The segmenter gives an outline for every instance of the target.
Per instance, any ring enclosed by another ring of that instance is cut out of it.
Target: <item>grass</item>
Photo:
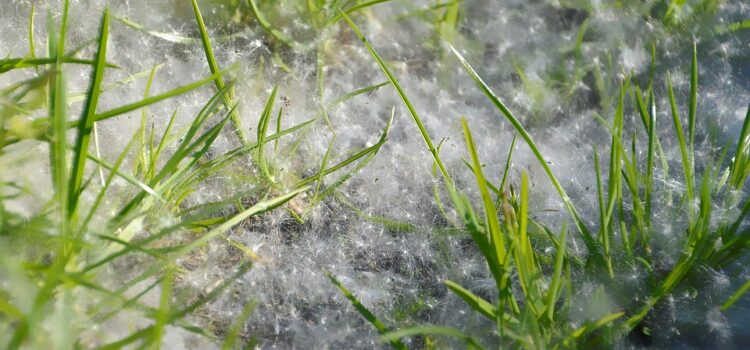
[[[335,58],[330,42],[320,41],[308,46],[305,40],[280,29],[288,23],[267,4],[250,0],[237,2],[235,9],[271,41],[274,58],[281,69],[289,51],[314,56],[317,112],[311,120],[284,128],[279,84],[268,93],[252,139],[246,136],[232,69],[222,69],[197,0],[191,2],[198,38],[164,34],[103,10],[97,37],[74,50],[67,50],[70,2],[65,0],[59,17],[48,12],[46,56],[37,58],[34,47],[41,47],[33,35],[36,7],[31,6],[27,56],[0,59],[0,74],[34,70],[32,77],[3,88],[0,158],[23,145],[44,145],[49,159],[37,173],[49,173],[52,193],[29,218],[6,209],[6,204],[31,192],[15,181],[0,183],[0,271],[9,283],[0,286],[0,331],[6,331],[0,345],[7,348],[161,348],[171,327],[177,327],[230,349],[255,344],[243,329],[259,305],[257,300],[241,300],[241,309],[218,335],[195,322],[197,312],[216,300],[246,275],[260,258],[253,250],[229,235],[235,228],[281,208],[300,225],[307,225],[317,206],[336,202],[360,219],[399,234],[465,237],[470,239],[492,283],[489,293],[447,278],[441,286],[491,327],[489,333],[469,322],[464,329],[414,321],[396,324],[389,315],[414,311],[368,309],[333,273],[325,272],[332,285],[377,332],[381,341],[397,348],[447,346],[432,339],[450,338],[472,350],[494,347],[543,349],[614,347],[628,337],[648,337],[649,324],[658,320],[659,307],[671,294],[700,280],[702,269],[725,270],[747,259],[750,231],[745,224],[750,202],[742,193],[750,170],[750,105],[736,147],[703,163],[696,155],[697,126],[706,121],[699,108],[698,45],[692,46],[689,85],[687,102],[679,101],[669,75],[662,81],[656,74],[656,45],[652,46],[648,82],[639,86],[640,76],[625,74],[611,94],[599,68],[588,68],[583,47],[589,21],[584,20],[575,39],[572,81],[544,85],[538,91],[540,101],[558,86],[571,98],[575,91],[570,84],[592,74],[611,115],[596,117],[609,143],[593,151],[597,218],[584,218],[535,140],[533,129],[508,107],[476,68],[452,45],[468,39],[461,28],[462,2],[439,3],[401,15],[398,20],[421,18],[431,23],[447,48],[440,64],[461,69],[495,113],[524,143],[555,190],[575,231],[568,232],[567,222],[549,228],[535,218],[531,203],[534,180],[525,170],[513,170],[514,135],[499,184],[486,172],[468,116],[461,119],[468,174],[476,184],[474,193],[440,157],[444,139],[436,143],[421,114],[387,61],[354,22],[385,1],[306,1],[301,19],[317,33],[350,29],[387,79],[332,98],[324,96],[326,64]],[[341,151],[336,148],[337,128],[328,114],[359,96],[392,87],[416,127],[405,135],[421,140],[430,155],[433,180],[424,175],[419,179],[434,184],[432,195],[444,226],[432,227],[394,220],[362,209],[346,195],[344,185],[364,170],[387,144],[397,109],[393,108],[376,142],[365,148]],[[148,77],[142,99],[107,110],[100,110],[113,85],[106,85],[107,74],[122,68],[108,60],[112,18],[147,36],[201,48],[209,68],[203,79],[151,96],[151,85],[159,79],[158,65],[128,81]],[[242,253],[226,276],[204,291],[191,290],[180,281],[189,271],[184,265],[202,254],[210,242],[219,242]],[[606,294],[628,289],[622,276],[637,268],[645,297],[636,301],[626,295],[614,308],[581,320],[571,312],[586,282],[594,281]],[[140,110],[140,126],[113,160],[100,156],[96,125]],[[309,175],[280,165],[295,156],[307,130],[319,127],[330,133],[325,154],[309,156],[316,162]],[[196,204],[189,200],[201,185],[228,173],[246,174],[251,186],[227,197]],[[679,257],[673,265],[659,267],[658,220],[686,221]],[[146,108],[193,92],[210,90],[212,95],[184,126],[177,121],[182,111],[176,109],[167,117],[154,115]],[[142,327],[125,330],[122,337],[91,342],[85,328],[130,314]],[[709,1],[702,6],[673,2],[663,7],[662,20],[678,32],[686,20],[677,15],[688,5],[696,18],[714,12]],[[66,78],[70,64],[89,68],[89,88],[79,95],[67,93]],[[723,312],[733,307],[750,289],[747,280],[711,306]],[[657,120],[658,84],[664,85],[672,123]],[[129,258],[141,263],[117,283],[107,282]],[[677,173],[685,189],[666,192],[657,184]],[[681,167],[670,169],[663,145],[677,145]],[[217,141],[229,134],[239,146],[216,154]],[[676,198],[673,217],[663,218],[661,197]],[[718,29],[721,35],[745,29],[744,21]],[[404,300],[414,310],[428,310],[428,302]],[[81,115],[73,119],[68,106],[82,101]],[[715,213],[717,207],[737,211],[736,218]],[[78,57],[88,45],[96,46],[92,58]],[[660,140],[662,124],[671,126],[669,140]],[[158,134],[150,118],[167,122]],[[518,74],[528,90],[534,90],[518,66]],[[571,247],[581,242],[587,247],[583,254]],[[304,207],[288,204],[304,196]],[[230,36],[213,36],[215,42],[231,40]],[[145,302],[148,295],[156,296],[156,304]],[[34,101],[34,94],[44,95],[44,102]],[[448,253],[443,264],[453,264]]]
[[[38,68],[38,78],[19,82],[8,91],[17,105],[2,106],[20,112],[31,91],[47,94],[46,116],[26,124],[33,132],[7,130],[3,124],[1,148],[30,143],[48,144],[49,164],[54,193],[39,216],[28,220],[3,210],[0,230],[4,248],[19,245],[25,248],[18,253],[3,252],[2,268],[16,272],[18,284],[28,286],[22,292],[31,297],[31,308],[16,292],[0,291],[0,322],[9,332],[0,345],[9,348],[67,348],[80,342],[78,331],[59,338],[41,331],[45,328],[66,329],[63,313],[80,307],[88,322],[103,322],[115,315],[134,312],[150,324],[107,344],[96,344],[100,349],[117,349],[136,343],[149,348],[161,347],[167,326],[175,326],[203,336],[215,337],[186,319],[198,309],[211,302],[251,269],[254,253],[240,242],[224,237],[232,228],[252,217],[277,209],[295,197],[310,190],[309,182],[316,181],[316,201],[320,201],[363,168],[385,142],[390,122],[378,144],[320,172],[318,177],[289,186],[276,186],[263,149],[271,141],[278,150],[281,139],[310,126],[313,120],[282,130],[279,109],[276,134],[267,135],[277,90],[273,91],[261,116],[257,140],[253,143],[244,139],[233,93],[234,83],[224,81],[227,72],[219,69],[206,28],[196,2],[193,6],[210,72],[207,78],[149,97],[149,89],[156,76],[156,67],[152,68],[143,99],[106,111],[100,111],[101,99],[108,94],[104,82],[108,71],[120,68],[107,62],[111,15],[106,8],[102,14],[94,58],[90,60],[75,57],[65,49],[70,4],[66,0],[58,24],[49,13],[47,42],[48,58],[27,57],[2,59],[2,73],[33,67]],[[184,207],[185,199],[202,182],[254,151],[255,163],[272,186],[264,193],[241,193],[241,197],[251,204],[248,208],[235,208],[234,203],[221,201],[201,205],[210,209],[197,216],[196,208]],[[235,273],[207,292],[192,296],[176,283],[177,277],[185,273],[180,262],[216,238],[222,238],[245,253]],[[148,106],[203,88],[213,81],[217,91],[185,128],[175,129],[176,109],[158,139],[153,127],[147,130]],[[141,126],[112,163],[91,152],[95,124],[142,109]],[[68,120],[65,72],[68,64],[88,65],[91,71],[89,88],[83,95],[82,114],[77,120]],[[115,262],[131,256],[149,257],[152,263],[119,285],[99,285],[100,276]],[[239,147],[222,154],[208,154],[229,121],[241,143]],[[252,313],[255,303],[249,300],[230,329],[223,346],[231,349],[237,341],[239,328]],[[114,210],[105,204],[113,193],[112,184],[119,177],[132,187],[117,196],[130,197]],[[361,161],[332,185],[321,189],[322,177],[357,161]],[[146,306],[141,299],[151,290],[160,290],[158,307]],[[127,292],[140,282],[155,281],[133,298]],[[124,165],[132,150],[137,150],[132,174]],[[191,232],[201,232],[185,243],[176,238]],[[335,102],[344,103],[349,98],[374,89],[369,88]],[[95,179],[99,171],[107,174],[98,186]],[[3,182],[4,190],[18,185]],[[88,295],[97,296],[89,301],[80,298]],[[22,259],[23,263],[14,263],[8,259]],[[153,234],[143,236],[144,228]],[[164,216],[177,219],[164,221]]]
[[[588,250],[583,266],[576,264],[567,251],[565,227],[553,240],[558,251],[552,261],[544,259],[544,254],[532,245],[528,235],[528,179],[524,171],[521,177],[521,192],[500,196],[502,211],[494,206],[467,120],[462,120],[466,144],[483,209],[483,220],[475,213],[470,200],[449,181],[445,183],[453,198],[453,206],[485,261],[496,287],[495,300],[485,300],[455,282],[446,280],[446,287],[478,313],[496,324],[500,347],[523,348],[559,348],[612,346],[619,339],[629,334],[643,332],[643,323],[652,313],[655,306],[698,271],[699,266],[721,269],[747,255],[748,233],[740,230],[750,202],[745,198],[745,204],[733,203],[738,209],[743,208],[739,218],[722,220],[717,228],[712,227],[714,195],[726,191],[741,190],[746,180],[747,126],[750,109],[738,141],[733,161],[721,172],[717,167],[723,165],[722,157],[707,165],[696,193],[695,174],[695,141],[697,118],[698,72],[697,47],[693,45],[686,135],[684,130],[671,80],[666,81],[668,97],[675,134],[674,139],[679,148],[685,187],[680,208],[687,219],[688,227],[683,250],[677,263],[662,277],[653,274],[654,254],[651,247],[654,170],[654,160],[659,142],[656,131],[656,108],[647,109],[640,86],[633,86],[634,106],[641,116],[647,141],[646,166],[638,166],[635,133],[628,153],[625,146],[624,119],[627,92],[631,90],[629,78],[622,82],[612,124],[600,118],[611,137],[608,185],[603,184],[598,151],[594,153],[600,216],[598,238],[592,235],[528,131],[485,82],[458,50],[447,44],[477,86],[526,143],[558,193]],[[593,320],[578,328],[571,328],[564,312],[555,312],[561,302],[564,309],[572,300],[561,299],[562,284],[573,290],[577,288],[571,269],[587,273],[605,270],[612,286],[617,286],[616,275],[640,263],[648,267],[651,289],[645,301]],[[437,165],[441,165],[440,157],[414,108],[384,61],[351,20],[344,17],[391,82],[415,121],[418,129]],[[469,348],[482,348],[469,329],[461,330],[431,325],[410,327],[389,332],[380,338],[385,341],[438,334],[460,340]],[[720,306],[721,311],[728,309],[749,289],[750,283],[746,283]],[[656,104],[651,77],[646,90],[651,106]],[[721,173],[729,174],[730,188],[719,178]],[[610,240],[616,232],[623,239],[619,245]],[[539,284],[547,270],[550,283]]]

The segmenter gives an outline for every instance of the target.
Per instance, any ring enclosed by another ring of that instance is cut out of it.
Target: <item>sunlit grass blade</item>
[[[479,159],[470,129],[466,119],[461,119],[464,135],[474,171],[474,174],[483,203],[487,225],[487,233],[490,239],[489,242],[493,250],[494,261],[487,262],[502,267],[506,257],[506,252],[505,239],[497,217],[497,211],[491,197],[486,185],[486,180],[481,169],[482,165]],[[505,288],[505,281],[497,280],[498,290],[501,291]]]
[[[119,169],[121,165],[133,144],[136,138],[133,136],[126,146],[125,146],[115,162],[109,169],[109,173],[103,185],[92,204],[89,212],[81,223],[80,229],[84,233],[88,227],[89,223],[93,218],[95,213],[100,207],[100,205],[116,174],[121,173]],[[142,190],[148,188],[148,191],[158,196],[154,190],[149,188],[147,185],[143,184]]]
[[[68,205],[71,209],[70,216],[74,216],[75,214],[77,203],[82,191],[81,185],[85,169],[92,129],[101,91],[101,85],[104,77],[109,29],[109,11],[105,9],[100,27],[99,38],[99,45],[97,50],[90,88],[87,93],[87,98],[82,115],[78,122],[76,143],[74,143],[72,172],[68,188],[69,194]]]
[[[53,56],[52,57],[34,58],[8,58],[0,59],[0,74],[16,69],[29,68],[34,68],[53,64],[57,64],[58,59]],[[86,65],[93,65],[95,62],[91,60],[77,58],[68,56],[65,56],[60,59],[60,63]],[[106,63],[106,68],[121,68],[110,63]]]
[[[214,81],[217,89],[221,90],[225,84],[220,72],[221,72],[218,65],[212,49],[210,39],[202,16],[198,4],[196,0],[192,0],[192,5],[200,33],[201,37],[201,41],[210,71],[215,77]],[[238,137],[241,143],[246,144],[248,140],[245,135],[239,115],[235,111],[230,118],[232,122],[236,136]],[[222,95],[224,100],[224,104],[227,109],[236,104],[234,100],[234,93],[231,88],[226,94]]]
[[[398,81],[386,64],[378,54],[356,25],[344,12],[340,11],[343,17],[352,29],[356,35],[364,44],[370,53],[394,87],[415,122],[424,141],[435,162],[437,163],[441,173],[446,182],[449,186],[453,186],[453,181],[442,162],[430,136],[425,127],[421,119]]]
[[[361,160],[351,169],[341,176],[324,190],[320,194],[316,194],[313,201],[318,202],[332,194],[335,191],[353,176],[361,171],[375,156],[387,140],[390,129],[396,112],[392,110],[391,117],[382,132],[379,140],[367,154],[362,156]],[[322,176],[318,182],[319,184],[322,180]],[[321,169],[321,174],[324,173]]]
[[[104,120],[139,109],[146,106],[183,94],[201,87],[215,80],[217,75],[218,76],[224,73],[223,72],[218,74],[210,76],[192,83],[169,91],[158,95],[153,96],[134,103],[129,104],[104,112],[100,113],[95,116],[95,121],[100,121]]]
[[[731,168],[730,177],[730,182],[735,189],[742,189],[750,171],[750,104],[748,107],[741,131],[738,139],[737,146]]]
[[[139,180],[133,176],[119,170],[119,166],[109,164],[109,163],[91,154],[87,154],[88,159],[109,170],[124,180],[138,188],[142,191],[152,196],[153,196],[161,201],[165,201],[165,199],[153,188],[147,184]]]
[[[264,150],[265,140],[273,109],[274,104],[279,86],[275,86],[267,100],[263,111],[260,117],[257,128],[257,161],[262,173],[269,182],[275,183],[274,177],[270,174]]]
[[[390,331],[370,310],[366,307],[340,282],[329,272],[326,271],[325,274],[329,279],[351,303],[356,310],[361,315],[371,324],[375,327],[379,334],[383,335]],[[398,338],[383,340],[387,342],[395,349],[408,349]]]
[[[686,188],[686,199],[688,212],[687,212],[690,223],[692,225],[695,219],[694,206],[693,208],[694,198],[694,181],[692,157],[689,153],[688,144],[683,131],[682,123],[680,120],[670,77],[667,81],[669,100],[671,109],[671,113],[676,133],[676,137],[678,142],[682,161],[683,174]]]
[[[625,312],[617,312],[603,317],[597,320],[590,322],[574,331],[570,336],[572,338],[579,338],[586,334],[608,325],[625,315]]]
[[[327,103],[326,106],[327,109],[332,109],[353,98],[362,94],[366,94],[377,90],[382,87],[391,83],[390,81],[386,81],[371,85],[361,88],[355,90],[347,93]]]
[[[462,299],[468,305],[473,309],[493,322],[497,319],[497,308],[491,303],[478,296],[454,282],[449,280],[442,281],[448,288],[451,291]],[[505,315],[510,321],[511,317],[506,313]]]
[[[545,307],[547,320],[551,322],[554,321],[555,309],[555,305],[559,299],[561,287],[563,282],[563,267],[566,254],[566,238],[567,228],[563,225],[557,244],[557,249],[553,273],[547,293],[546,303]]]

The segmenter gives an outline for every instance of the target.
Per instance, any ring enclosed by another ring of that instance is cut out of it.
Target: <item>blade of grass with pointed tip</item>
[[[275,85],[266,103],[258,123],[257,132],[257,161],[262,173],[270,183],[275,183],[274,177],[270,174],[264,152],[265,140],[273,109],[274,104],[278,90],[278,85]]]
[[[326,104],[326,109],[332,109],[349,100],[359,95],[369,93],[377,90],[382,87],[391,83],[390,81],[385,81],[383,82],[367,86],[350,92],[345,94]]]
[[[697,50],[697,45],[694,41],[692,49],[690,96],[688,118],[688,136],[690,151],[693,156],[694,150],[695,129],[696,119],[697,100],[698,80]],[[693,164],[695,160],[691,160],[691,164]]]
[[[473,309],[493,322],[497,319],[497,309],[493,304],[474,294],[460,285],[450,280],[446,280],[442,282],[448,287],[448,289],[461,298],[468,305]],[[509,319],[511,317],[506,314]]]
[[[109,111],[103,112],[96,115],[95,121],[100,121],[104,120],[139,109],[146,106],[183,94],[201,87],[213,81],[218,76],[223,74],[223,72],[216,74],[197,81],[169,91],[162,94],[149,97],[140,101],[122,106]]]
[[[557,244],[557,252],[555,257],[555,261],[553,273],[548,291],[547,292],[547,299],[545,308],[548,321],[553,322],[555,313],[555,305],[559,298],[561,286],[563,282],[563,267],[566,254],[566,234],[567,230],[564,223]]]
[[[694,197],[694,177],[692,172],[693,166],[691,162],[692,157],[688,154],[688,146],[678,112],[672,85],[671,78],[668,78],[667,86],[672,117],[675,129],[681,155],[683,172],[686,189],[686,195],[688,214],[690,225],[694,224],[695,216],[693,208]]]
[[[390,331],[370,310],[366,307],[340,282],[329,272],[325,271],[324,273],[329,279],[342,293],[350,301],[353,306],[368,322],[374,326],[378,333],[382,335]],[[409,349],[397,338],[386,340],[394,349]]]
[[[742,189],[750,171],[750,104],[748,107],[741,131],[737,142],[737,146],[732,164],[730,173],[731,183],[735,189]]]
[[[217,89],[221,90],[225,84],[221,75],[219,74],[220,70],[213,52],[209,36],[203,19],[197,2],[196,0],[192,0],[192,5],[196,21],[197,22],[201,37],[201,41],[208,64],[211,73],[216,76],[214,81]],[[232,114],[231,119],[235,133],[241,143],[246,144],[248,141],[244,133],[244,132],[239,115],[236,112]],[[234,100],[234,93],[231,88],[227,93],[223,95],[224,101],[224,105],[227,109],[236,104]]]
[[[506,256],[505,240],[503,236],[497,216],[497,211],[495,207],[486,185],[486,180],[481,169],[482,168],[468,123],[464,117],[461,121],[468,150],[471,158],[474,174],[483,203],[487,225],[488,234],[490,238],[489,244],[493,247],[495,260],[492,263],[502,266]],[[500,281],[496,281],[498,284],[498,289],[501,290],[500,285],[505,285]]]
[[[34,37],[34,23],[35,15],[36,3],[32,3],[31,5],[29,17],[28,32],[27,36],[29,48],[29,58],[33,59],[36,58],[35,50]]]
[[[105,65],[109,27],[109,11],[105,8],[101,22],[99,36],[99,44],[95,58],[90,87],[87,93],[87,97],[84,109],[81,117],[78,122],[76,143],[74,144],[73,157],[72,173],[70,177],[68,205],[71,209],[69,216],[74,217],[76,211],[77,203],[82,191],[81,185],[85,169],[92,129],[101,91],[101,86],[105,71]]]
[[[437,163],[442,175],[449,186],[453,186],[453,181],[442,162],[429,134],[426,129],[421,119],[398,81],[386,64],[378,54],[356,25],[343,11],[339,10],[343,17],[352,29],[357,37],[362,41],[370,53],[394,87],[415,122],[424,141],[435,162]]]
[[[0,59],[0,73],[5,73],[15,69],[30,68],[34,68],[51,64],[56,64],[58,59],[54,57],[36,58],[10,58]],[[92,65],[95,63],[91,60],[81,59],[68,56],[63,56],[60,63],[86,65]],[[106,63],[106,67],[111,68],[121,68],[111,63]]]

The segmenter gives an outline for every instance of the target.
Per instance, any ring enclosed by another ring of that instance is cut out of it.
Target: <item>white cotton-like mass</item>
[[[327,270],[388,326],[434,324],[464,329],[491,345],[494,326],[446,289],[443,280],[453,280],[489,300],[497,297],[494,281],[470,237],[439,231],[458,219],[449,207],[445,218],[434,200],[433,185],[444,203],[451,203],[442,181],[432,178],[433,160],[408,110],[390,84],[352,98],[327,111],[333,133],[320,116],[320,108],[354,90],[388,80],[344,21],[318,33],[293,1],[282,1],[273,18],[284,25],[280,32],[310,47],[325,48],[323,92],[318,91],[315,55],[272,43],[256,22],[220,29],[222,14],[230,10],[208,0],[199,2],[213,38],[213,48],[221,67],[234,67],[235,95],[244,132],[253,141],[266,100],[276,84],[279,90],[269,133],[275,133],[276,112],[282,107],[282,129],[318,117],[309,129],[279,140],[279,153],[269,142],[266,155],[273,168],[293,175],[278,177],[283,187],[316,174],[335,132],[328,167],[377,142],[392,113],[395,117],[387,141],[369,164],[341,187],[342,200],[332,196],[310,208],[304,224],[297,223],[285,208],[237,224],[225,237],[250,248],[257,257],[253,267],[213,301],[188,317],[189,322],[223,336],[248,301],[258,305],[238,332],[242,340],[256,339],[259,348],[383,348],[376,332],[325,275]],[[669,36],[671,29],[643,14],[637,5],[615,8],[612,2],[587,1],[579,8],[564,8],[561,1],[464,0],[454,45],[530,131],[546,161],[593,233],[599,228],[599,212],[593,156],[598,151],[604,176],[608,173],[610,136],[598,117],[612,123],[620,85],[626,74],[634,73],[633,82],[645,87],[651,59],[651,42],[656,42],[657,129],[671,171],[655,170],[652,243],[656,273],[668,272],[681,257],[687,224],[683,206],[685,186],[666,91],[667,73],[674,86],[683,124],[687,121],[692,35],[696,35],[700,79],[696,148],[697,180],[708,162],[718,158],[724,144],[736,144],[750,96],[750,37],[746,31],[735,35],[697,33]],[[400,82],[435,143],[442,142],[440,155],[458,188],[468,194],[480,211],[475,178],[462,161],[468,158],[459,120],[467,118],[488,180],[499,184],[515,130],[470,79],[427,21],[399,16],[434,6],[432,1],[380,3],[355,19]],[[199,36],[189,1],[72,1],[67,46],[72,49],[97,35],[101,11],[108,5],[112,15],[137,23],[160,36],[138,31],[113,18],[107,59],[122,68],[107,70],[99,112],[142,99],[150,70],[157,67],[150,95],[156,95],[210,75],[202,46],[176,42]],[[696,299],[690,290],[676,289],[648,320],[656,346],[721,344],[731,348],[748,339],[747,314],[718,312],[719,297],[739,287],[731,276],[742,267],[729,266],[726,271],[700,271],[706,282],[695,288],[712,296],[711,300]],[[643,266],[618,269],[614,292],[595,276],[573,275],[579,293],[572,301],[570,323],[575,327],[646,300],[649,292]],[[555,231],[567,223],[569,253],[583,258],[587,251],[551,182],[522,138],[517,137],[508,180],[517,192],[523,170],[530,178],[530,217]],[[244,253],[219,238],[179,261],[175,288],[206,293],[232,275]],[[23,57],[28,51],[26,27],[31,3],[36,3],[36,55],[44,56],[46,3],[29,0],[13,0],[0,3],[0,57]],[[8,164],[0,163],[0,181],[17,180],[41,199],[51,197],[52,187],[48,170],[47,146],[19,144],[9,148]],[[261,196],[249,179],[261,177],[251,156],[204,181],[187,198],[186,205],[215,202],[246,192]],[[176,110],[175,130],[184,130],[215,90],[203,88],[148,107],[147,125],[159,136]],[[101,158],[114,160],[140,126],[141,111],[97,123]],[[123,312],[85,335],[89,347],[124,338],[147,320],[135,313]],[[125,257],[116,259],[98,278],[116,288],[149,267],[147,257]],[[180,327],[165,328],[164,348],[206,349],[220,346]],[[132,187],[118,178],[94,223],[101,225],[132,195]],[[647,141],[637,111],[628,106],[624,118],[628,153],[632,134],[637,130],[638,164],[645,164]],[[750,8],[740,1],[722,2],[710,27],[750,17]],[[66,65],[68,93],[81,93],[88,87],[89,71],[85,66]],[[222,154],[239,146],[229,127],[212,146],[211,154]],[[39,200],[19,199],[5,209],[32,215],[43,209]],[[712,227],[740,213],[716,200]],[[33,70],[0,74],[0,88],[34,75]],[[145,295],[144,304],[158,308],[159,286]],[[584,20],[587,27],[576,59],[576,39]],[[82,102],[69,105],[71,121],[81,114]],[[321,187],[331,185],[344,171],[328,174]],[[411,230],[399,230],[383,222],[409,223]],[[556,250],[548,241],[539,244],[552,258]],[[196,237],[186,232],[174,239],[185,244]],[[154,281],[145,281],[127,292],[134,295]],[[94,55],[93,44],[80,51],[80,58]],[[161,229],[177,219],[165,213]],[[48,1],[54,17],[60,12],[55,1]],[[132,169],[135,155],[127,156],[125,169]],[[622,244],[619,230],[611,237],[615,245]],[[696,328],[709,339],[692,339]],[[425,339],[413,338],[410,345],[420,347]],[[295,203],[306,211],[309,198]],[[137,238],[153,233],[137,228]],[[600,91],[597,73],[601,74],[604,91]],[[442,339],[442,346],[461,346]],[[622,348],[634,346],[624,338]]]

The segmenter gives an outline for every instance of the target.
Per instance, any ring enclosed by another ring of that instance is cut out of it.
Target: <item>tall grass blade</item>
[[[435,162],[438,166],[442,175],[449,186],[453,186],[453,181],[442,162],[430,136],[425,127],[421,119],[398,81],[386,64],[378,54],[357,26],[343,11],[339,10],[343,17],[352,29],[357,37],[361,40],[394,87],[415,122],[424,141]]]
[[[81,186],[84,173],[92,129],[101,91],[101,85],[104,77],[109,27],[109,11],[105,8],[100,27],[99,38],[99,45],[97,50],[90,88],[86,94],[87,98],[82,115],[78,122],[76,143],[74,145],[72,172],[68,188],[69,192],[68,204],[71,209],[70,216],[74,216],[76,210],[77,202],[82,190]]]
[[[210,71],[215,77],[214,81],[217,89],[221,90],[225,85],[224,81],[220,73],[220,70],[213,52],[209,36],[202,16],[198,4],[196,0],[192,0],[192,5],[200,33],[201,37],[201,41]],[[231,119],[234,129],[234,131],[241,143],[246,144],[248,141],[244,133],[240,118],[238,114],[235,112],[231,115]],[[235,105],[234,98],[234,92],[230,89],[227,93],[223,95],[224,103],[225,108],[230,109],[232,105]]]
[[[383,335],[388,333],[389,329],[366,307],[340,282],[329,272],[326,271],[325,274],[330,280],[352,304],[355,309],[370,323],[375,327],[379,334]],[[400,340],[400,336],[392,339],[384,340],[390,344],[395,349],[408,349]]]

